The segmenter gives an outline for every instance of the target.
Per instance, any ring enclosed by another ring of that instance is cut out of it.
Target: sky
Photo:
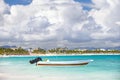
[[[50,49],[50,48],[61,47],[75,48],[84,47],[90,47],[101,48],[106,47],[104,48],[111,47],[116,47],[120,46],[120,9],[119,11],[120,5],[120,0],[0,0],[0,45],[13,45],[25,47],[38,47]]]

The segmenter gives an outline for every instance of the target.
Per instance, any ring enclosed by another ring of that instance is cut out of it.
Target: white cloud
[[[101,25],[102,28],[101,31],[96,34],[97,33],[93,33],[92,36],[94,36],[93,38],[101,39],[112,38],[116,39],[116,38],[120,39],[120,27],[117,25],[116,24],[117,21],[120,21],[120,15],[119,17],[120,12],[119,9],[120,5],[120,1],[118,0],[93,0],[91,1],[95,4],[93,5],[97,8],[91,10],[90,14],[94,19],[97,24]]]
[[[111,43],[112,46],[114,42],[114,41],[120,39],[119,37],[120,35],[119,31],[120,27],[118,27],[118,23],[120,20],[119,13],[120,13],[119,9],[120,5],[119,0],[93,0],[91,1],[95,4],[92,6],[94,6],[92,10],[90,11],[83,10],[82,4],[74,1],[75,0],[33,0],[31,4],[27,5],[15,5],[9,6],[2,1],[4,0],[0,0],[0,5],[2,5],[2,8],[0,8],[0,40],[1,44],[5,44],[9,41],[9,44],[16,44],[24,46],[39,46],[43,47],[58,46],[67,46],[67,45],[71,46],[70,44],[78,46],[82,46],[86,45],[86,46],[90,44],[96,46],[95,44],[96,40],[98,44],[109,39]],[[78,44],[80,45],[75,45]]]
[[[120,21],[117,21],[116,24],[119,25],[120,25]]]

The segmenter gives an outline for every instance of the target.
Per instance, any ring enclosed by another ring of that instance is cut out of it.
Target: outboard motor
[[[38,57],[34,59],[29,61],[30,64],[33,64],[39,62],[37,61],[42,61],[42,58]]]

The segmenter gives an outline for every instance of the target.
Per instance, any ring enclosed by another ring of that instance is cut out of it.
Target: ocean
[[[29,60],[35,59],[33,58],[39,57],[37,56],[24,56],[4,57],[0,57],[0,80],[120,80],[120,55],[68,55],[66,56],[62,55],[60,56],[39,56],[40,57],[43,59],[49,59],[50,61],[54,60],[54,61],[58,60],[56,61],[66,60],[64,61],[71,60],[80,60],[80,59],[84,60],[89,59],[93,59],[94,61],[89,63],[89,64],[81,66],[36,66],[35,64],[31,64],[30,65]]]

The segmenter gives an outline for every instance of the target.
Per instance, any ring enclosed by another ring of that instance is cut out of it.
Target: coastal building
[[[106,49],[99,49],[102,51],[106,51]]]
[[[83,49],[82,49],[77,48],[73,50],[77,51],[86,51],[88,49]]]
[[[14,50],[19,48],[15,46],[16,47],[11,47],[10,49]]]

